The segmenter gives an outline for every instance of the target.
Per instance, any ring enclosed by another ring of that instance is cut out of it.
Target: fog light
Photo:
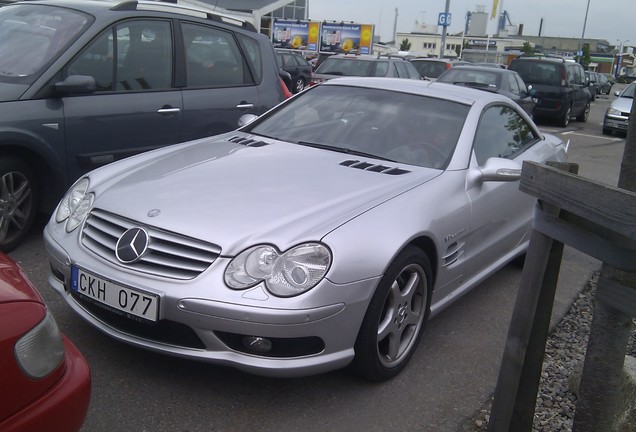
[[[270,352],[272,348],[272,342],[268,339],[262,337],[252,336],[244,336],[243,339],[243,345],[252,352],[264,354]]]

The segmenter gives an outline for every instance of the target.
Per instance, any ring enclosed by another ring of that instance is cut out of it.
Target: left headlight
[[[64,357],[64,345],[57,325],[52,315],[47,312],[45,318],[30,331],[20,338],[15,345],[14,349],[16,360],[25,373],[30,377],[34,379],[40,379],[48,375],[60,365]]]
[[[225,272],[225,282],[232,289],[246,289],[264,281],[268,291],[277,296],[284,297],[294,296],[305,292],[317,285],[325,276],[331,264],[331,251],[325,246],[318,243],[306,243],[294,247],[281,254],[275,247],[268,245],[255,246],[240,253],[229,264]]]
[[[92,193],[88,193],[89,183],[88,178],[82,178],[72,186],[63,198],[58,206],[55,216],[56,222],[61,223],[66,221],[65,229],[68,234],[76,229],[82,222],[92,207],[94,196]]]
[[[622,116],[622,112],[621,111],[614,108],[610,108],[608,111],[608,115],[618,116]]]

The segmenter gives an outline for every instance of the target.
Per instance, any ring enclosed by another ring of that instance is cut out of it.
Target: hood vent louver
[[[268,145],[268,143],[264,142],[265,141],[255,140],[250,138],[246,138],[241,136],[234,136],[230,138],[229,137],[228,141],[231,142],[251,147],[262,147]]]
[[[348,160],[340,163],[340,165],[358,169],[368,171],[376,172],[384,174],[393,175],[400,175],[410,173],[410,171],[395,167],[388,166],[384,165],[374,164],[357,160]]]

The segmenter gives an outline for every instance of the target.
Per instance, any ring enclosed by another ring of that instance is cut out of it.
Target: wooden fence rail
[[[489,432],[531,432],[541,371],[564,244],[603,261],[605,267],[632,276],[636,273],[636,193],[597,183],[577,176],[578,168],[574,163],[551,163],[544,165],[524,161],[520,190],[538,198],[530,243],[510,325],[489,422]],[[625,277],[604,285],[596,299],[631,316],[636,316],[636,287],[632,282],[634,278]],[[598,395],[600,399],[590,404],[599,407],[598,411],[611,415],[611,407],[604,406],[602,398],[608,395]],[[595,430],[606,419],[601,419],[588,430]],[[585,370],[594,368],[587,359]],[[585,386],[586,375],[584,370],[581,387]],[[621,356],[625,358],[626,342]]]

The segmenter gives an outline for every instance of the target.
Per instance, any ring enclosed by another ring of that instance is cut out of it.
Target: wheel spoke
[[[397,281],[394,281],[388,294],[385,304],[385,313],[378,326],[378,334],[377,339],[379,343],[389,336],[395,331],[395,318],[398,312],[399,299],[401,295],[399,285]]]

